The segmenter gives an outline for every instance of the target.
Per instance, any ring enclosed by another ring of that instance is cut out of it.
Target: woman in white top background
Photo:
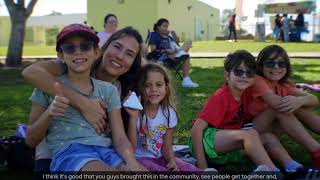
[[[104,19],[104,31],[102,32],[97,33],[97,37],[98,36],[100,40],[98,45],[99,45],[100,49],[101,48],[112,34],[117,31],[118,23],[118,21],[116,15],[112,14],[107,14]]]

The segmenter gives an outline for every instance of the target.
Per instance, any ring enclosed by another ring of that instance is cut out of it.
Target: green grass
[[[241,40],[235,43],[233,42],[219,41],[203,41],[193,42],[192,49],[191,47],[191,52],[229,52],[234,51],[240,49],[244,49],[249,51],[250,52],[259,52],[265,47],[272,44],[275,44],[274,41],[260,42],[255,42],[252,40]],[[319,43],[298,43],[291,42],[287,43],[276,43],[286,49],[289,52],[319,52],[320,48]]]
[[[266,46],[274,43],[273,41],[261,42],[255,42],[252,40],[241,40],[236,43],[231,43],[224,41],[201,41],[193,42],[193,46],[190,52],[229,52],[234,51],[238,49],[245,49],[251,52],[258,52]],[[285,48],[289,52],[320,52],[320,48],[319,43],[277,43]],[[55,46],[39,46],[25,45],[23,52],[23,56],[33,56],[56,55]],[[0,47],[0,56],[6,56],[7,47]]]
[[[196,89],[185,89],[181,88],[181,80],[177,77],[174,78],[174,84],[177,95],[176,97],[177,101],[178,112],[180,119],[176,130],[174,142],[176,144],[187,144],[187,141],[190,136],[191,123],[200,111],[209,96],[224,82],[223,73],[223,59],[193,59],[191,75],[195,81],[199,83],[200,87]],[[27,83],[22,79],[20,70],[0,70],[0,78],[1,82],[0,91],[0,136],[6,136],[14,134],[16,127],[19,122],[27,122],[31,104],[28,99],[31,94],[33,87]],[[307,60],[295,59],[292,64],[294,69],[293,78],[295,82],[314,83],[319,83],[320,63],[320,59],[313,59]],[[294,158],[300,162],[308,163],[310,159],[307,152],[300,146],[285,137],[282,140],[287,149]],[[316,112],[320,115],[320,107],[316,107]],[[319,93],[313,93],[316,95],[319,97]],[[319,139],[319,136],[314,135]]]

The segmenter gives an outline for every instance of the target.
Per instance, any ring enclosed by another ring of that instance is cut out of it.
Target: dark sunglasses
[[[279,61],[267,60],[268,61],[264,61],[264,63],[263,63],[265,67],[270,68],[274,68],[276,65],[277,64],[279,68],[286,68],[288,63],[287,62],[283,60]]]
[[[255,73],[254,71],[250,70],[244,71],[246,70],[238,69],[233,69],[232,72],[233,72],[235,76],[240,77],[242,77],[244,73],[246,76],[246,77],[250,78],[254,77]]]
[[[78,47],[82,52],[85,52],[91,50],[93,47],[93,42],[83,42],[78,45],[72,44],[64,44],[60,46],[61,49],[64,53],[71,54],[75,53]]]

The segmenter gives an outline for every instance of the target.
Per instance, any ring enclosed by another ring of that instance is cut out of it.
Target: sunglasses
[[[244,73],[246,76],[246,77],[251,78],[255,76],[255,72],[251,70],[247,70],[247,71],[240,69],[233,69],[232,72],[233,72],[235,76],[240,77],[242,77]]]
[[[61,49],[64,53],[71,54],[75,53],[78,48],[83,52],[89,51],[93,49],[93,42],[83,42],[78,45],[72,44],[64,44],[60,46]]]
[[[265,67],[270,68],[275,68],[275,67],[277,64],[279,68],[286,68],[288,63],[287,62],[282,60],[280,61],[266,60],[268,61],[264,61],[264,63],[263,63]]]

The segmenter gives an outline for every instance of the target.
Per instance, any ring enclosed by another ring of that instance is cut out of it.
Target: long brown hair
[[[145,88],[148,75],[149,72],[158,72],[163,75],[165,84],[166,92],[166,94],[163,100],[161,100],[160,104],[163,111],[163,115],[166,117],[168,124],[169,127],[170,123],[170,108],[172,108],[176,114],[178,118],[176,110],[173,96],[175,92],[171,85],[171,79],[168,74],[167,70],[162,66],[155,63],[147,63],[142,67],[138,83],[138,91],[142,96],[142,103],[145,108],[147,104],[148,106],[148,103],[145,97]],[[141,126],[139,127],[142,127],[142,119],[144,116],[147,117],[144,110],[143,109],[140,117],[141,121],[140,120]],[[148,120],[148,118],[145,119]]]
[[[142,37],[139,32],[135,29],[131,27],[126,27],[112,34],[110,37],[102,47],[103,54],[112,42],[127,36],[132,37],[138,42],[139,46],[139,50],[135,58],[133,63],[130,68],[127,72],[119,76],[117,80],[120,82],[121,86],[121,95],[120,93],[121,100],[125,97],[126,97],[130,90],[131,90],[135,91],[136,87],[135,84],[137,80],[142,64],[141,52],[143,40]],[[126,130],[128,129],[128,125],[129,117],[128,113],[123,109],[121,109],[121,112],[125,129]],[[95,63],[92,68],[92,76],[97,68],[100,66],[102,61],[103,55],[95,62]]]
[[[263,73],[264,62],[267,60],[273,60],[279,57],[280,57],[287,63],[286,66],[287,71],[285,75],[278,81],[281,83],[289,82],[290,83],[292,82],[290,78],[291,78],[292,69],[291,66],[289,57],[287,53],[281,46],[275,45],[269,45],[262,49],[258,55],[256,63],[257,69],[257,74],[263,77],[265,77]]]

